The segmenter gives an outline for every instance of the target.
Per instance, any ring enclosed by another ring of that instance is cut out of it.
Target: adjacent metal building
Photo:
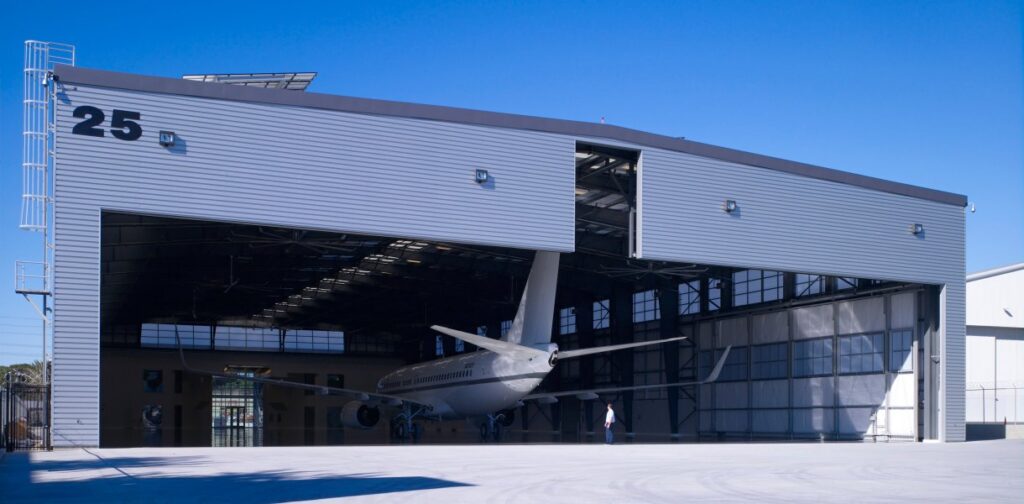
[[[967,334],[966,339],[967,423],[1024,424],[1024,315],[1024,262],[974,273],[967,276]]]
[[[902,435],[912,439],[964,440],[965,252],[964,196],[613,126],[452,108],[228,85],[58,66],[55,115],[53,420],[54,446],[100,444],[100,378],[101,276],[101,229],[105,212],[532,250],[577,253],[581,215],[609,209],[581,206],[578,187],[581,150],[631,153],[634,185],[621,211],[626,245],[622,260],[851,277],[918,285],[916,291],[697,323],[693,334],[703,350],[737,342],[746,345],[863,333],[907,327],[913,342],[912,368],[860,373],[761,382],[754,380],[718,384],[700,394],[701,430],[742,431],[781,414],[780,425],[850,423],[852,430],[879,429],[878,411],[892,412],[889,422],[903,421]],[[778,405],[758,405],[761,397],[780,397]],[[487,170],[483,180],[473,180],[477,170]]]

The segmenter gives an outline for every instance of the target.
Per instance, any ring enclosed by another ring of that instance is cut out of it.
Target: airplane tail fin
[[[501,341],[532,347],[537,347],[550,343],[552,330],[560,255],[556,252],[537,251],[517,312],[510,329]]]

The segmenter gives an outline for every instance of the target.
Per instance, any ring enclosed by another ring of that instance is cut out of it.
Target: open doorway
[[[212,384],[211,403],[211,431],[212,447],[240,447],[263,446],[263,412],[261,384],[247,380],[215,377]],[[241,378],[254,377],[261,374],[262,369],[247,367],[228,367],[227,372],[237,375]]]

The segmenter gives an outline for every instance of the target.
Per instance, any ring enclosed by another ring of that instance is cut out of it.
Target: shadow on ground
[[[220,472],[216,474],[170,474],[146,475],[143,468],[165,466],[184,467],[200,463],[193,457],[153,457],[100,459],[69,461],[34,461],[11,454],[0,463],[0,487],[3,495],[2,502],[176,502],[245,502],[249,504],[266,504],[293,501],[338,498],[470,486],[464,483],[429,477],[395,477],[369,473],[336,474],[318,476],[302,470],[240,473]]]

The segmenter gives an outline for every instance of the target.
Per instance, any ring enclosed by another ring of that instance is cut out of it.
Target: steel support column
[[[611,333],[612,344],[634,342],[633,303],[634,288],[629,284],[614,284],[610,303]],[[616,363],[615,370],[618,376],[618,384],[627,387],[634,385],[634,358],[632,349],[617,351],[612,354],[612,361]],[[628,436],[633,436],[633,401],[634,393],[630,391],[622,392],[622,408],[619,419],[623,425]]]
[[[659,325],[661,339],[679,336],[679,287],[677,282],[665,281],[659,287],[659,298],[661,317]],[[665,384],[679,381],[679,362],[680,346],[678,340],[662,345]],[[666,394],[671,438],[679,438],[679,388],[666,388]]]
[[[577,293],[575,305],[576,319],[576,326],[579,344],[579,348],[589,348],[594,346],[593,311],[593,301],[591,297],[583,293]],[[582,389],[593,389],[595,384],[594,373],[595,368],[593,355],[580,358],[580,384]],[[594,431],[594,414],[593,401],[582,401],[580,405],[583,409],[586,434],[590,436]]]

